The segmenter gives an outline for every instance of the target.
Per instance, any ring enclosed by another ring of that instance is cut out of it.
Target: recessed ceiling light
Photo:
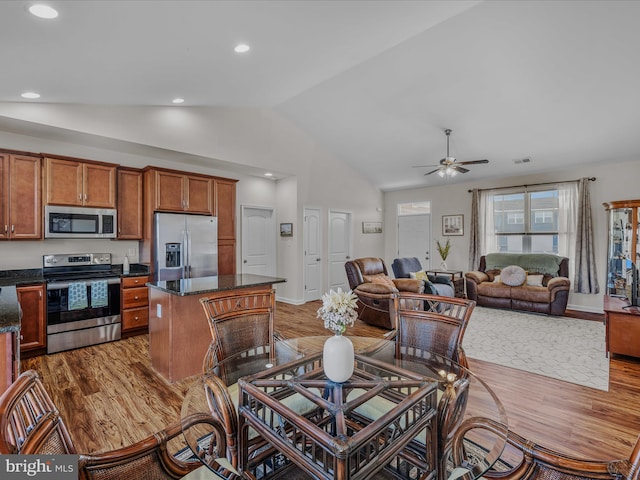
[[[185,100],[182,98],[174,98],[172,101],[172,103],[176,104],[180,104],[184,103]]]
[[[246,44],[239,44],[235,46],[234,51],[237,53],[245,53],[249,51],[250,50],[250,46]]]
[[[36,99],[40,98],[40,94],[39,94],[35,92],[25,92],[21,94],[22,97],[28,99]]]
[[[274,175],[271,173],[265,173],[264,176],[268,177],[272,177]]]
[[[58,13],[55,9],[48,5],[42,4],[34,4],[29,7],[29,12],[34,15],[40,18],[49,19],[53,19],[58,17]]]

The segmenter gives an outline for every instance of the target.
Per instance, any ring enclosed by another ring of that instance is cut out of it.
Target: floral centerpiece
[[[323,367],[325,375],[330,381],[338,383],[347,381],[353,373],[354,367],[354,350],[352,342],[347,337],[342,335],[348,326],[352,326],[357,318],[357,297],[351,290],[344,292],[339,287],[336,292],[332,289],[322,297],[323,305],[317,310],[317,317],[324,319],[324,326],[336,334],[326,339],[323,350]]]
[[[352,326],[357,318],[357,296],[350,290],[344,293],[340,287],[337,291],[331,290],[322,296],[323,305],[317,310],[317,317],[323,319],[325,328],[331,330],[337,335],[341,335],[345,331],[347,326]]]

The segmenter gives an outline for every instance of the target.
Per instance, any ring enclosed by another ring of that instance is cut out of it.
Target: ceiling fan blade
[[[442,169],[438,168],[436,169],[431,171],[424,174],[425,176],[430,175],[437,172],[441,170]]]
[[[415,165],[411,167],[416,168],[424,168],[435,167],[440,166],[435,164],[431,164],[429,165]]]
[[[470,170],[463,167],[460,166],[460,164],[452,164],[451,167],[452,168],[457,171],[461,173],[466,173]]]
[[[455,162],[459,165],[463,165],[480,164],[484,164],[489,163],[489,160],[487,159],[483,159],[481,160],[466,161],[460,162]]]

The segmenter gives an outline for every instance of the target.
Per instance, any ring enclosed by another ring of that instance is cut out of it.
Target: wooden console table
[[[604,301],[605,320],[606,330],[606,350],[607,354],[617,354],[631,356],[640,358],[640,309],[637,307],[629,306],[629,302],[625,298],[613,297],[605,294]]]

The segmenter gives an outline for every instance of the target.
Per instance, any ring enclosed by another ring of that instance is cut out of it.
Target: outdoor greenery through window
[[[496,237],[496,242],[499,252],[520,253],[558,253],[558,217],[559,205],[557,188],[542,191],[524,192],[514,192],[502,194],[493,194],[493,219]]]

